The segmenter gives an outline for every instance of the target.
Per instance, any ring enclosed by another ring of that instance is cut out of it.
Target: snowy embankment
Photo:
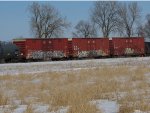
[[[78,60],[60,61],[55,61],[43,62],[39,62],[21,63],[16,63],[4,64],[0,64],[0,75],[11,75],[26,74],[30,74],[46,72],[57,71],[61,71],[74,70],[90,68],[94,68],[107,65],[113,66],[118,65],[127,65],[132,66],[144,64],[150,64],[150,57],[136,57],[132,58],[116,58],[100,59],[96,59],[82,60]]]

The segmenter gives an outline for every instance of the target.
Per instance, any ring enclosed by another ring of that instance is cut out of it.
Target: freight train
[[[13,43],[4,45],[5,44],[0,44],[0,59],[2,60],[9,61],[13,61],[14,59],[18,61],[41,61],[69,59],[75,59],[96,58],[100,58],[105,57],[103,58],[112,57],[117,57],[138,56],[143,56],[150,55],[150,42],[145,42],[143,37],[130,37],[132,38],[126,37],[113,37],[112,39],[106,38],[51,38],[49,39],[35,38],[13,39]]]

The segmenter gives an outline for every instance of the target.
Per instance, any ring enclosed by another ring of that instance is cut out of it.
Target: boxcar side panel
[[[42,43],[41,39],[26,39],[26,51],[27,55],[26,53],[26,59],[43,59]]]
[[[53,54],[53,58],[61,58],[68,57],[68,39],[66,38],[58,38],[50,40],[52,41],[52,46]]]
[[[112,45],[114,52],[113,50],[113,55],[116,56],[126,56],[130,55],[129,56],[135,55],[139,56],[137,55],[144,55],[144,38],[136,37],[133,37],[129,38],[112,38]]]
[[[72,40],[73,56],[76,57],[82,58],[85,57],[95,57],[108,56],[109,54],[109,39],[107,38],[73,38]]]

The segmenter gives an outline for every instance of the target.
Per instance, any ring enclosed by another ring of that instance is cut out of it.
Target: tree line
[[[149,13],[146,17],[146,22],[144,25],[140,24],[141,13],[141,9],[138,5],[137,2],[127,2],[129,3],[118,1],[95,1],[92,8],[91,8],[89,16],[91,18],[88,20],[80,20],[74,28],[74,32],[72,33],[73,37],[83,37],[87,38],[94,37],[98,37],[98,33],[101,33],[103,37],[109,38],[108,37],[112,34],[116,34],[119,36],[127,36],[125,37],[139,36],[150,37],[150,17]],[[70,23],[68,22],[66,18],[61,15],[60,14],[56,8],[49,4],[40,4],[37,2],[33,2],[33,3],[30,7],[29,11],[30,11],[31,20],[30,21],[31,29],[35,37],[40,38],[46,38],[57,37],[62,36],[60,35],[64,33],[64,30],[70,27]]]

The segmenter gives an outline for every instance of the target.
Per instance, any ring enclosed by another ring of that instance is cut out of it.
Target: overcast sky
[[[0,1],[0,40],[3,41],[8,41],[18,37],[22,36],[26,38],[33,37],[32,33],[30,29],[30,25],[29,23],[30,19],[30,15],[28,9],[28,7],[33,3],[30,1],[23,2],[19,1],[12,2],[6,1]],[[67,17],[67,19],[70,23],[71,21],[71,28],[65,31],[65,37],[72,37],[73,28],[77,23],[78,21],[83,20],[89,20],[90,18],[89,14],[90,12],[90,8],[94,7],[93,6],[94,1],[53,1],[49,1],[45,3],[48,3],[52,5],[56,8],[58,9],[62,16]],[[145,17],[149,12],[150,14],[150,1],[144,1],[146,2],[140,1],[142,2],[138,1],[139,6],[142,8],[142,15],[141,13],[142,19],[142,23],[144,23]],[[39,3],[43,3],[45,2],[41,2]]]

